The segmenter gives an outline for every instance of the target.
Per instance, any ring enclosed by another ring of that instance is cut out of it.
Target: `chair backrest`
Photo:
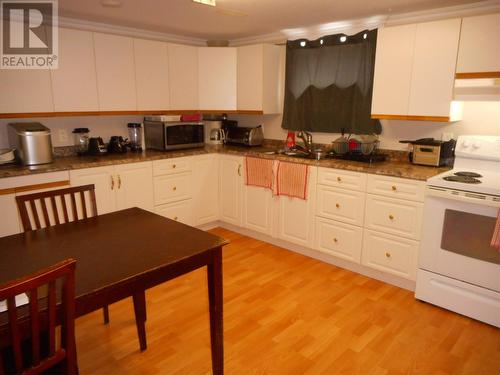
[[[82,186],[66,188],[18,196],[16,198],[17,203],[24,231],[28,231],[35,230],[50,226],[78,220],[94,216],[97,216],[97,210],[95,194],[95,186],[92,184]]]
[[[73,374],[76,370],[76,354],[74,321],[75,317],[75,274],[76,260],[69,259],[25,277],[0,286],[0,300],[7,300],[7,315],[10,334],[10,341],[13,352],[15,372],[30,375],[38,374],[65,360],[65,366],[68,373]],[[27,324],[24,315],[19,319],[15,300],[17,296],[26,292],[29,299],[29,320],[31,344],[31,362],[23,357],[22,345],[23,335],[23,324]],[[57,294],[56,285],[60,288],[61,334],[60,347],[56,349],[56,313]],[[41,359],[40,338],[41,333],[48,333],[48,355]],[[49,286],[45,305],[44,301],[45,297],[39,299],[39,288]]]

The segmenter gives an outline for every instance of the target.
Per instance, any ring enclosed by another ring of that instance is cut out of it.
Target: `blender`
[[[73,133],[74,141],[74,145],[76,149],[77,154],[80,155],[86,154],[88,150],[89,140],[89,129],[87,128],[76,128],[71,132]]]
[[[129,141],[129,146],[132,152],[133,151],[142,151],[142,124],[140,123],[128,123]]]

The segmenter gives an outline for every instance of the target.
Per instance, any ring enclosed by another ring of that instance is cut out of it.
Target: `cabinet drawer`
[[[184,174],[179,174],[154,177],[154,203],[157,205],[183,200],[191,198],[191,173],[182,173]]]
[[[374,175],[368,175],[367,192],[373,194],[379,194],[395,198],[406,199],[420,202],[424,202],[425,192],[425,182],[400,178]]]
[[[174,174],[186,172],[191,171],[191,158],[171,158],[173,159],[153,161],[153,176],[157,176],[169,174]]]
[[[365,191],[366,185],[366,174],[347,171],[329,168],[324,168],[320,167],[318,170],[318,184],[320,184],[335,187],[345,188],[346,189],[360,191]]]
[[[327,219],[317,218],[316,221],[316,239],[315,244],[317,250],[328,253],[347,260],[359,263],[361,259],[362,239],[362,228]]]
[[[365,227],[371,229],[401,236],[414,239],[420,239],[423,204],[415,202],[394,199],[367,194],[366,201]]]
[[[415,280],[417,265],[417,255],[419,242],[369,230],[365,230],[363,238],[362,263],[367,266],[376,269],[409,279]]]
[[[160,215],[165,217],[188,225],[192,225],[192,200],[188,199],[183,201],[172,203],[160,205],[155,207],[155,212]]]
[[[361,192],[347,190],[318,185],[317,190],[316,214],[323,217],[336,220],[350,224],[361,226],[363,225],[365,201],[365,193]]]

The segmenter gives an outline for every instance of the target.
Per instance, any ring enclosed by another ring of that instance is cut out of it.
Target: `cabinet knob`
[[[337,243],[338,241],[338,239],[337,238],[333,238],[334,243]]]
[[[389,218],[390,220],[394,220],[394,216],[391,214],[390,213]]]
[[[176,168],[176,164],[173,164],[172,167],[174,170]]]
[[[385,252],[385,257],[387,258],[391,258],[391,253],[389,252]]]
[[[337,181],[340,182],[342,181],[341,177],[337,177]]]
[[[174,185],[173,190],[174,191],[176,191],[176,187]]]
[[[392,187],[392,191],[396,191],[397,189],[398,188],[394,185],[392,185],[391,189]]]
[[[337,202],[335,206],[337,207],[335,208],[340,208],[340,204],[338,203]]]
[[[177,215],[176,217],[175,215],[174,220],[177,221],[178,219]]]

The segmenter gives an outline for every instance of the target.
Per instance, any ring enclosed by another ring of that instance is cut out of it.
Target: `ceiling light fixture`
[[[215,8],[216,4],[216,0],[192,0],[193,2],[202,4],[212,6],[214,6]]]

